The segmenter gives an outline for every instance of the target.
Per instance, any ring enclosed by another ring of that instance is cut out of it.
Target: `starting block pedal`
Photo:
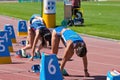
[[[18,36],[27,36],[28,34],[27,25],[25,20],[20,20],[18,23]]]
[[[107,80],[120,80],[120,72],[116,70],[111,70],[113,71],[108,71],[107,76]]]
[[[32,72],[37,73],[41,72],[40,71],[40,65],[38,64],[36,64],[31,67]]]
[[[55,54],[51,54],[47,55],[44,53],[42,53],[41,61],[40,66],[40,80],[63,80],[63,77],[61,72],[60,69],[59,65],[58,60]]]
[[[41,53],[39,52],[35,52],[34,55],[35,53],[34,58],[35,59],[41,59]],[[27,54],[26,58],[31,58],[31,55],[29,54]]]
[[[25,46],[30,43],[26,40],[23,40],[19,43],[22,44],[24,46]]]

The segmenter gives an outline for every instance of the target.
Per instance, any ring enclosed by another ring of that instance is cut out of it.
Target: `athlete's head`
[[[36,17],[41,17],[40,14],[33,14],[30,18],[30,24],[32,24],[33,19],[38,18]]]
[[[43,39],[42,42],[43,40],[43,46],[47,40],[49,42],[49,46],[51,46],[51,37],[52,35],[49,29],[48,28],[44,28],[42,29],[41,29],[40,33]]]
[[[78,43],[78,45],[76,49],[76,53],[78,55],[76,56],[83,57],[87,54],[87,49],[85,43]]]
[[[51,34],[48,34],[44,36],[45,40],[49,42],[49,46],[51,46]]]

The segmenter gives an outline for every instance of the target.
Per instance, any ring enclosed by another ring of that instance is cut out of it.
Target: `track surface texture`
[[[120,49],[120,42],[118,41],[111,40],[99,38],[83,35],[81,35],[85,41],[87,45],[88,51],[88,55],[87,53],[88,59],[88,68],[90,75],[90,77],[84,77],[84,73],[83,69],[82,58],[77,57],[76,53],[67,63],[65,66],[65,68],[69,74],[69,76],[64,76],[64,80],[106,80],[106,78],[107,72],[113,69],[115,69],[120,70],[120,53],[119,55]],[[14,52],[9,53],[11,54],[12,64],[0,64],[0,80],[40,80],[40,75],[31,72],[31,66],[35,64],[40,64],[40,59],[36,59],[33,61],[28,62],[28,58],[16,58],[14,53],[20,49],[21,49],[22,45],[19,44],[19,42],[26,39],[26,37],[21,37],[17,36],[17,28],[19,19],[11,18],[13,17],[0,16],[0,30],[3,30],[5,24],[12,24],[14,27],[14,29],[16,37],[17,43],[14,43],[13,46]],[[64,49],[64,47],[61,42],[60,44],[58,56],[60,58],[62,58]],[[45,52],[49,53],[51,50],[47,48],[46,49],[42,49],[41,52]],[[28,54],[30,51],[31,50],[28,50]],[[61,61],[60,59],[59,61]]]

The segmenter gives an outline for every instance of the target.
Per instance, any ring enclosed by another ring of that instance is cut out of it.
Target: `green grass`
[[[40,4],[38,3],[0,3],[0,14],[9,16],[19,18],[28,20],[32,14],[36,13],[40,13],[39,7],[40,9]]]
[[[79,29],[78,31],[79,27],[75,28],[77,29],[73,28],[71,29],[73,29],[77,31],[82,33],[94,35],[104,37],[116,39],[120,39],[120,24],[119,26],[120,16],[119,18],[120,14],[119,15],[120,11],[120,4],[119,4],[120,2],[96,2],[92,3],[94,2],[90,2],[88,3],[84,2],[83,1],[82,6],[84,9],[85,26],[85,27],[80,28],[80,31]]]
[[[77,26],[69,27],[72,29],[80,33],[92,35],[97,36],[108,38],[110,38],[120,40],[120,2],[115,2],[111,1],[113,2],[82,2],[82,8],[84,12],[83,14],[85,21],[84,26],[78,26],[76,27]],[[0,3],[0,13],[1,15],[5,15],[14,17],[23,19],[28,20],[32,14],[36,13],[40,13],[40,3]],[[60,25],[62,20],[63,20],[64,16],[64,11],[63,2],[57,2],[56,13],[56,24],[59,25]]]

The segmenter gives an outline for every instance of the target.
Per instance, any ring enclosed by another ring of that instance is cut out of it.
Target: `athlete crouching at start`
[[[69,29],[62,26],[60,27],[58,27],[53,30],[52,35],[52,53],[58,54],[56,53],[58,53],[58,49],[60,41],[60,38],[65,46],[64,55],[62,59],[62,61],[60,67],[61,71],[63,70],[66,63],[73,55],[75,50],[75,54],[76,52],[77,56],[82,57],[84,67],[85,77],[88,77],[89,76],[88,69],[87,53],[87,50],[86,45],[82,38],[81,38],[79,34],[78,34],[72,30]]]
[[[28,40],[29,44],[22,48],[24,50],[31,49],[32,48],[30,61],[31,60],[32,62],[35,54],[33,53],[35,53],[35,48],[37,44],[37,43],[39,39],[41,43],[39,45],[37,50],[36,51],[37,52],[39,52],[42,47],[46,47],[47,45],[47,40],[49,42],[49,46],[51,46],[51,33],[48,28],[47,29],[44,21],[43,18],[42,18],[37,14],[33,15],[32,16],[28,22],[29,29],[28,30]]]

